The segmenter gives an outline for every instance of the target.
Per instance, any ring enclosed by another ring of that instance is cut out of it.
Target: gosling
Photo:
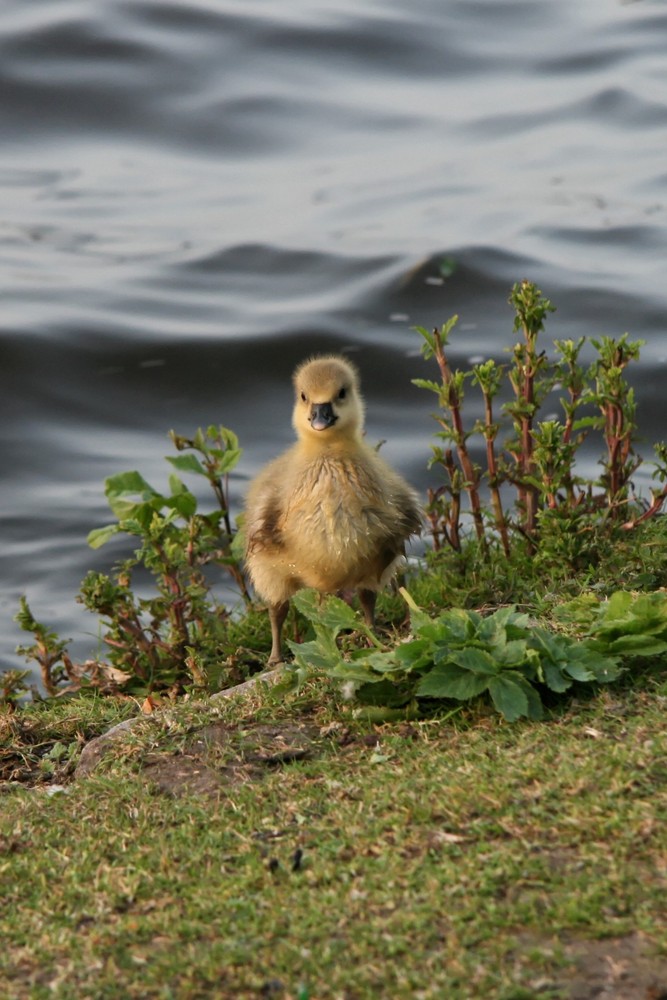
[[[405,481],[363,441],[364,408],[357,371],[345,358],[325,355],[303,362],[294,373],[295,402],[292,421],[298,440],[290,449],[267,465],[252,483],[246,500],[246,565],[256,592],[268,604],[272,638],[269,666],[282,662],[281,634],[291,595],[309,586],[325,594],[357,590],[366,622],[373,628],[377,592],[391,579],[403,561],[406,540],[420,531],[422,518],[417,496]]]

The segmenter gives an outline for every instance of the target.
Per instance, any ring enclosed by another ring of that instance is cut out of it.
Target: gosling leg
[[[272,647],[268,663],[269,667],[270,666],[283,662],[281,643],[281,634],[283,625],[289,609],[289,600],[282,603],[269,606],[269,615],[271,627],[272,643]]]
[[[359,597],[364,616],[366,623],[369,627],[374,628],[375,624],[375,608],[377,593],[376,591],[367,589],[358,589]]]

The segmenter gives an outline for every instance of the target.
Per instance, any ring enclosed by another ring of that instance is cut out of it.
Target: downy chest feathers
[[[281,527],[286,542],[308,551],[312,557],[322,559],[330,564],[338,560],[347,561],[352,553],[358,558],[370,557],[387,536],[392,535],[400,518],[400,513],[395,501],[380,479],[380,473],[365,455],[363,461],[351,456],[323,455],[306,462],[294,478],[284,511]]]

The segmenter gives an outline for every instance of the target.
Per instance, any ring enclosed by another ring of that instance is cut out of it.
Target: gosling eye
[[[345,399],[347,394],[346,392],[346,388],[344,386],[339,392],[337,397],[340,401],[341,400]]]
[[[301,392],[301,399],[303,402],[307,402],[307,397],[305,393],[306,392]]]

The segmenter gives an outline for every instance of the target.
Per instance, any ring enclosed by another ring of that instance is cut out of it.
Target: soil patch
[[[667,957],[657,953],[655,945],[639,932],[621,937],[613,937],[597,940],[566,936],[559,941],[559,949],[571,963],[568,968],[536,980],[531,983],[536,995],[565,997],[569,1000],[667,1000]],[[522,951],[537,947],[548,954],[553,953],[554,943],[539,942],[531,935],[522,936]]]
[[[266,724],[245,722],[241,724],[216,723],[204,727],[192,735],[181,752],[157,752],[148,754],[141,762],[141,771],[150,782],[166,793],[176,795],[185,794],[218,795],[226,786],[259,779],[269,770],[284,766],[295,761],[318,756],[321,752],[324,740],[318,727],[307,723]],[[90,745],[82,756],[77,769],[77,778],[90,774],[109,751],[114,743],[127,730],[120,729],[101,737],[96,746]]]
[[[655,955],[655,950],[641,934],[637,933],[620,938],[571,942],[566,945],[566,954],[575,961],[572,976],[568,983],[570,1000],[641,1000],[667,1000],[667,958]]]

